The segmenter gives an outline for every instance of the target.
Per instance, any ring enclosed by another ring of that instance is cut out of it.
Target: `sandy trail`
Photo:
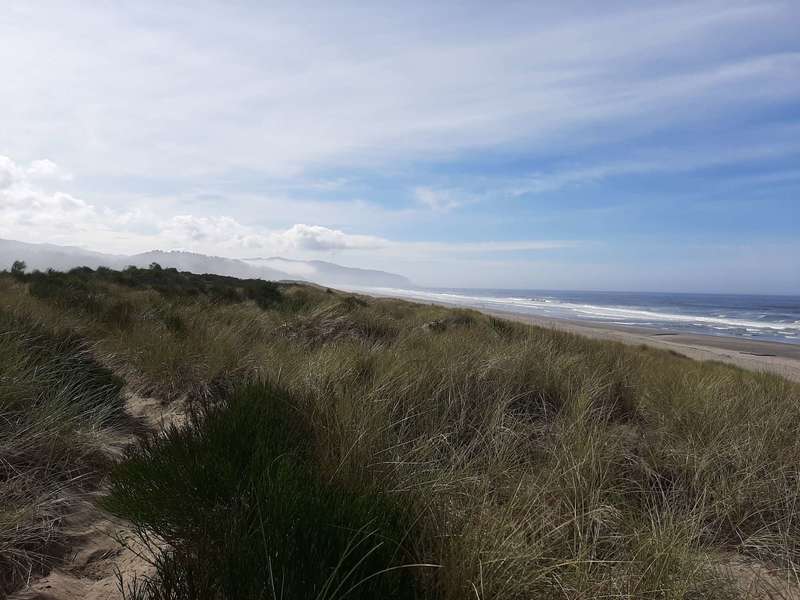
[[[78,508],[65,518],[64,530],[71,549],[62,563],[45,576],[34,581],[27,587],[11,596],[9,600],[121,600],[123,597],[119,589],[120,575],[125,582],[153,574],[154,569],[147,559],[147,549],[141,546],[129,524],[113,517],[96,507],[90,498],[79,503]],[[154,431],[171,424],[180,425],[185,421],[184,403],[177,401],[165,406],[158,400],[128,393],[126,399],[127,412],[142,428]],[[110,454],[119,455],[124,447],[134,442],[136,436],[129,432],[120,432],[118,436],[110,439],[108,449]]]
[[[73,547],[72,551],[64,563],[10,598],[21,600],[101,600],[122,598],[118,584],[118,577],[122,576],[127,581],[135,575],[140,577],[152,574],[153,568],[138,552],[129,526],[125,523],[111,518],[88,503],[79,514],[70,516],[66,529]],[[121,540],[127,540],[123,546]]]

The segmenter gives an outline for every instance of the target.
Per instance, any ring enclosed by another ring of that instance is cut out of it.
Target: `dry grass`
[[[120,393],[121,382],[94,361],[83,341],[69,333],[53,330],[24,318],[0,311],[0,594],[16,586],[31,575],[46,569],[59,552],[63,538],[60,526],[63,517],[74,510],[82,494],[97,485],[96,475],[108,461],[105,452],[106,434],[119,418],[122,408]]]
[[[224,302],[206,296],[182,297],[101,281],[100,308],[124,305],[125,318],[104,317],[30,296],[24,285],[0,283],[0,306],[47,323],[67,321],[133,384],[166,397],[206,397],[242,378],[269,380],[294,396],[313,433],[313,459],[324,479],[349,490],[374,489],[398,500],[415,518],[415,560],[442,566],[419,577],[428,594],[445,599],[614,598],[732,598],[740,594],[719,562],[722,555],[760,562],[781,570],[785,590],[796,584],[800,557],[800,387],[776,376],[751,373],[717,363],[698,363],[660,351],[630,347],[502,321],[474,313],[388,300],[358,299],[301,285],[282,289],[283,301],[265,309],[250,301]]]

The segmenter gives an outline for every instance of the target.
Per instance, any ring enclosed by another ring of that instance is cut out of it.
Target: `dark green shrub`
[[[205,293],[214,301],[225,303],[237,303],[243,301],[243,297],[238,288],[228,286],[218,283],[214,283],[206,288]]]
[[[247,297],[255,301],[258,306],[263,309],[270,308],[280,303],[282,299],[281,293],[278,287],[275,283],[267,281],[261,281],[250,285],[247,289]]]
[[[101,266],[95,271],[87,267],[74,268],[66,274],[50,270],[46,273],[36,272],[26,277],[23,267],[11,272],[17,277],[30,282],[30,291],[33,296],[57,303],[63,308],[75,307],[101,317],[104,313],[103,296],[108,290],[104,284],[110,283],[136,289],[153,289],[163,296],[172,299],[198,298],[204,297],[213,302],[232,304],[252,300],[262,309],[275,308],[285,303],[280,286],[273,282],[256,279],[240,279],[226,276],[180,272],[174,268],[164,268],[153,262],[147,269],[130,266],[119,272]],[[298,309],[309,303],[308,298],[301,289],[298,294],[293,295],[290,308]],[[114,306],[112,313],[122,309]]]
[[[106,310],[103,316],[105,322],[120,329],[128,329],[133,323],[135,315],[135,307],[130,301],[124,300],[119,300],[111,303]]]
[[[239,389],[231,398],[206,409],[183,429],[170,428],[163,435],[145,440],[113,474],[111,492],[104,504],[108,509],[167,542],[169,549],[157,556],[158,577],[142,585],[137,597],[158,599],[253,598],[275,599],[284,598],[399,598],[416,598],[413,574],[402,546],[407,522],[393,501],[377,494],[350,492],[320,479],[311,459],[311,435],[286,394],[270,386],[252,384]]]
[[[104,311],[101,291],[89,276],[92,272],[80,269],[65,273],[61,273],[50,270],[46,273],[35,272],[26,277],[29,282],[29,293],[33,296],[52,303],[62,308],[78,310],[93,315],[101,315]]]
[[[281,307],[289,312],[300,312],[315,305],[315,301],[305,288],[304,286],[290,285],[284,292]]]
[[[21,279],[24,277],[25,271],[27,267],[26,262],[17,260],[13,262],[10,273],[17,279]]]
[[[162,320],[167,329],[177,334],[182,335],[186,333],[186,325],[183,319],[177,314],[173,312],[162,315]]]
[[[347,310],[354,310],[358,308],[367,306],[369,304],[364,300],[354,296],[347,296],[341,300],[341,306]]]

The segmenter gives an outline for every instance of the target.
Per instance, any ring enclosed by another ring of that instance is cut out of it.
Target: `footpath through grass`
[[[96,488],[98,473],[111,463],[107,455],[108,437],[124,413],[120,393],[122,382],[93,358],[85,341],[71,332],[52,328],[23,316],[11,314],[0,308],[0,596],[38,572],[45,571],[62,549],[61,519],[75,510],[86,491]]]

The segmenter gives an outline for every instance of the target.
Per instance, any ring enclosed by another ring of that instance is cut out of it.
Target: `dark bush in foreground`
[[[155,580],[140,582],[127,591],[131,597],[156,599],[261,598],[333,599],[338,598],[415,598],[413,571],[402,548],[404,521],[396,506],[383,496],[345,491],[323,481],[310,462],[309,434],[284,393],[266,385],[249,385],[236,392],[230,400],[208,409],[185,429],[171,429],[144,442],[113,474],[112,492],[104,504],[109,510],[132,521],[150,540],[164,540],[169,548],[156,557],[157,573]]]

